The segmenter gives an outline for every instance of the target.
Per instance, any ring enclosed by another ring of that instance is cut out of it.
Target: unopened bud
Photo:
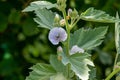
[[[60,18],[58,14],[55,14],[55,16],[54,21],[57,22],[61,19]]]
[[[61,53],[62,51],[63,53],[63,50],[61,46],[60,46],[57,48],[57,52]]]
[[[60,20],[60,26],[65,26],[65,19],[61,19],[63,20]]]
[[[69,20],[70,18],[70,16],[66,16],[66,19]]]
[[[72,12],[72,9],[68,9],[68,16],[70,16]]]
[[[60,62],[62,60],[62,56],[59,56],[57,57]]]
[[[60,62],[62,59],[61,52],[62,54],[63,50],[61,46],[60,45],[57,49],[57,51],[58,57],[57,57]]]
[[[63,10],[66,8],[66,0],[57,0],[58,9],[62,11]]]
[[[76,9],[74,9],[71,13],[71,10],[69,10],[69,14],[71,18],[75,18],[79,17],[78,13]]]

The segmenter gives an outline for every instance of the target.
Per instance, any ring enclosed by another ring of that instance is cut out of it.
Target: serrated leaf
[[[90,70],[87,65],[95,66],[93,65],[95,64],[91,63],[93,62],[88,59],[90,56],[90,55],[86,53],[80,54],[81,53],[77,53],[72,55],[69,57],[69,63],[71,64],[71,68],[80,79],[84,80],[88,80],[89,78],[89,72]]]
[[[119,20],[120,22],[120,20],[115,18],[116,17],[113,17],[108,14],[107,15],[104,11],[93,9],[95,8],[90,8],[85,11],[86,12],[81,13],[80,18],[81,16],[81,19],[88,21],[100,22],[107,23],[114,23]]]
[[[86,29],[88,30],[83,29],[83,28],[76,31],[72,34],[71,33],[70,45],[71,47],[75,45],[77,45],[81,48],[85,49],[86,50],[90,50],[97,46],[101,44],[103,40],[102,40],[104,37],[108,29],[108,27],[98,27],[100,28],[90,29]]]
[[[34,19],[35,22],[39,24],[38,28],[39,27],[44,27],[42,28],[52,29],[54,26],[54,20],[55,14],[52,12],[46,9],[40,9],[36,11],[35,12],[35,13],[37,17],[35,18]]]
[[[31,68],[29,68],[33,70],[34,71],[30,72],[30,75],[25,79],[28,80],[50,80],[50,77],[56,74],[56,72],[51,65],[39,63],[38,63],[35,65]]]
[[[62,55],[62,61],[64,64],[65,65],[70,64],[71,65],[71,69],[74,73],[75,71],[75,74],[80,78],[77,80],[81,79],[84,80],[88,80],[89,76],[89,71],[90,71],[89,67],[92,66],[94,66],[94,65],[90,59],[89,60],[90,56],[88,53],[84,53],[80,54],[81,53],[77,53],[75,54],[74,54],[68,57],[66,55]],[[89,64],[91,66],[88,67]]]
[[[45,8],[49,9],[55,7],[57,7],[57,4],[53,4],[49,2],[45,1],[33,1],[35,2],[30,2],[32,3],[21,12],[25,12],[34,11],[36,10]]]
[[[89,66],[91,71],[89,72],[90,76],[89,74],[89,80],[97,80],[96,77],[96,68]]]

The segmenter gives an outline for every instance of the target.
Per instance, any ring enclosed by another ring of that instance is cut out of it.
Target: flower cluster
[[[60,44],[58,43],[64,41],[67,39],[67,33],[66,32],[63,28],[59,27],[56,27],[50,30],[48,38],[49,38],[50,42],[54,45]],[[84,50],[76,45],[75,45],[71,48],[70,53],[70,55],[77,53],[84,53]],[[61,49],[61,48],[60,47],[60,49]]]

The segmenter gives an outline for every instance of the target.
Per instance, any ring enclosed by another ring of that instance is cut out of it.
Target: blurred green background
[[[33,17],[35,17],[36,16],[32,13],[23,13],[21,12],[25,7],[29,5],[30,1],[31,2],[36,0],[0,0],[0,80],[25,80],[25,77],[29,75],[30,70],[28,68],[35,64],[36,63],[41,62],[45,63],[49,63],[49,55],[51,54],[55,54],[56,52],[56,47],[58,46],[53,46],[48,40],[47,36],[48,34],[48,30],[41,28],[37,27],[37,24],[33,21]],[[112,69],[115,56],[116,53],[114,41],[114,24],[108,24],[88,22],[80,20],[76,28],[76,29],[82,27],[89,27],[93,28],[94,27],[107,25],[109,26],[109,30],[104,41],[101,46],[100,46],[96,48],[92,51],[90,52],[92,55],[92,59],[94,62],[96,66],[97,70],[97,76],[98,80],[102,80],[103,79],[109,74]],[[120,0],[68,0],[67,3],[67,9],[70,8],[76,8],[79,12],[80,13],[90,7],[94,7],[95,9],[99,9],[104,11],[112,16],[115,16],[117,10],[120,14]],[[53,3],[54,3],[57,1],[55,0],[47,0]],[[114,76],[111,80],[115,80]]]

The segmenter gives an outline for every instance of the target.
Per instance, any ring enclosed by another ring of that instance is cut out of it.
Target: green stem
[[[75,26],[80,19],[82,17],[79,16],[75,22],[74,21],[74,25],[73,23],[71,29]]]
[[[116,73],[120,72],[120,68],[116,69],[104,80],[110,80]]]
[[[69,56],[69,45],[70,35],[70,31],[68,21],[66,17],[66,11],[65,10],[63,11],[62,12],[65,20],[67,33],[68,35],[66,47],[67,51],[66,49],[67,53],[66,51],[67,56]]]
[[[119,54],[117,52],[114,63],[114,67],[113,70],[115,70],[115,66],[117,63],[118,56]]]
[[[64,9],[62,12],[65,20],[67,33],[68,35],[66,47],[66,54],[69,58],[69,47],[70,35],[70,30],[67,18],[66,17],[66,11]],[[68,80],[70,80],[70,65],[68,63],[67,68],[67,76]]]

